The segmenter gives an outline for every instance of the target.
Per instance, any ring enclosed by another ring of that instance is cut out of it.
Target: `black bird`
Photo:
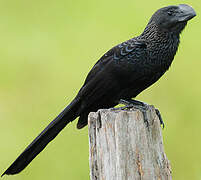
[[[115,106],[122,100],[129,101],[154,83],[167,71],[171,64],[177,51],[179,45],[181,32],[185,28],[187,21],[193,18],[196,14],[193,8],[184,4],[176,6],[167,6],[156,11],[151,18],[142,34],[118,45],[109,50],[109,51],[100,58],[89,73],[83,85],[75,98],[32,142],[24,151],[2,175],[8,174],[7,175],[19,173],[44,149],[49,142],[53,140],[64,127],[69,123],[79,117],[77,128],[80,129],[87,125],[87,117],[90,112],[103,108],[110,108]]]

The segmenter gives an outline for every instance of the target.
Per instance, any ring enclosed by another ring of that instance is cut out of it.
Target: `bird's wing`
[[[142,55],[141,49],[145,49],[146,48],[146,44],[145,40],[141,40],[131,39],[129,40],[124,42],[114,47],[104,54],[96,63],[88,74],[85,81],[83,86],[85,85],[91,80],[101,71],[107,66],[108,66],[111,61],[113,61],[117,63],[120,61],[125,61],[126,58],[127,60],[131,59],[135,61],[140,60],[140,56]]]
[[[94,105],[94,103],[98,104],[97,101],[101,101],[103,103],[110,104],[108,101],[114,102],[115,98],[115,94],[122,89],[121,84],[129,79],[128,77],[131,70],[138,72],[138,66],[136,62],[141,61],[142,51],[146,48],[146,44],[142,41],[133,40],[129,40],[114,47],[101,57],[100,59],[94,66],[87,76],[83,86],[80,90],[78,94],[82,99],[86,99],[85,103],[88,103],[83,105],[84,109],[87,107]],[[131,66],[130,63],[135,63]],[[128,68],[132,66],[132,68]]]

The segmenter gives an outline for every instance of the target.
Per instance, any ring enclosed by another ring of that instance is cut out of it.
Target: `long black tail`
[[[46,147],[48,143],[54,139],[58,134],[68,123],[72,121],[77,117],[79,113],[78,111],[80,107],[80,102],[79,98],[75,98],[55,119],[35,138],[32,142],[20,155],[11,165],[2,175],[2,176],[6,174],[8,175],[12,174],[16,174],[22,171],[38,154]]]

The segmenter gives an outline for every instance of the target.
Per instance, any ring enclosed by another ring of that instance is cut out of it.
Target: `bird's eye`
[[[173,11],[169,11],[167,12],[169,16],[172,16],[173,15]]]

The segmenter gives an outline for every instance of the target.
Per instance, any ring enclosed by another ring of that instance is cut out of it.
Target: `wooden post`
[[[148,109],[143,116],[143,113],[137,109],[123,110],[105,109],[90,113],[89,118],[89,146],[90,154],[90,176],[91,180],[171,180],[171,170],[169,162],[164,152],[161,128],[160,126],[160,122],[153,106],[148,106]],[[144,115],[147,116],[149,126],[144,121]]]

